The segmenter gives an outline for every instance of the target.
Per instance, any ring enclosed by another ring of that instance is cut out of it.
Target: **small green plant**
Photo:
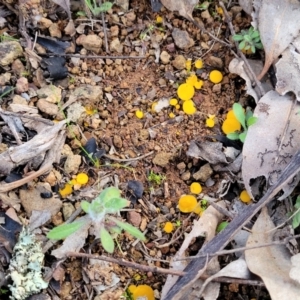
[[[233,40],[239,42],[239,49],[248,54],[255,53],[257,48],[258,49],[262,49],[264,47],[263,46],[260,39],[260,35],[258,31],[259,30],[255,30],[252,26],[247,30],[242,30],[240,34],[236,34],[232,36]]]
[[[112,2],[108,2],[108,1],[103,3],[99,6],[97,5],[96,0],[85,0],[85,2],[87,6],[90,10],[94,16],[98,16],[101,12],[106,12],[112,8],[113,4]]]
[[[294,206],[294,210],[292,214],[294,214],[294,216],[292,218],[292,226],[294,229],[298,227],[300,224],[300,196],[298,196],[296,200],[296,202]]]
[[[50,239],[59,240],[67,237],[79,230],[87,224],[85,223],[93,223],[94,228],[99,229],[97,238],[99,238],[104,249],[109,253],[113,253],[115,245],[112,234],[120,234],[123,229],[133,236],[141,240],[145,240],[145,236],[136,228],[128,223],[121,221],[111,215],[119,213],[122,208],[128,206],[128,201],[120,196],[120,190],[114,187],[110,187],[105,189],[90,203],[86,201],[81,201],[81,206],[84,212],[88,214],[88,218],[80,219],[69,224],[63,224],[52,229],[46,236]]]
[[[14,38],[6,33],[2,33],[4,34],[0,35],[0,40],[1,42],[10,41],[18,41],[18,39]]]
[[[218,233],[225,229],[229,223],[226,221],[224,221],[222,222],[218,225],[216,230]]]
[[[149,182],[156,185],[160,185],[166,178],[166,176],[159,174],[154,173],[152,170],[151,170],[147,178]]]
[[[227,134],[227,138],[231,139],[232,140],[239,140],[244,143],[247,133],[249,125],[250,126],[256,123],[257,119],[258,118],[253,116],[253,112],[251,110],[247,110],[245,114],[243,107],[238,103],[234,103],[233,107],[233,111],[236,118],[241,125],[244,131],[242,132],[236,132]]]

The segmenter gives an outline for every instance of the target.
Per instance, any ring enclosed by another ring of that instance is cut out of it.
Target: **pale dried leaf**
[[[53,2],[63,8],[66,12],[70,20],[71,18],[70,4],[70,0],[52,0]]]
[[[208,284],[214,279],[220,277],[229,277],[243,279],[250,279],[251,275],[247,266],[246,262],[243,257],[242,257],[237,260],[230,263],[217,273],[208,278],[204,283],[201,289],[200,294],[201,294],[207,285]]]
[[[251,15],[253,9],[252,6],[252,0],[239,0],[239,4],[242,8],[247,14]]]
[[[218,142],[199,142],[192,140],[190,143],[188,151],[186,152],[187,156],[189,156],[202,159],[214,165],[219,163],[223,163],[228,164],[228,162],[223,151],[223,147],[222,143]]]
[[[245,186],[249,194],[252,195],[250,184],[250,180],[261,176],[265,177],[269,185],[273,185],[282,171],[290,161],[293,156],[300,147],[300,118],[298,114],[300,107],[299,103],[292,100],[290,95],[280,96],[276,91],[270,91],[260,100],[253,114],[258,118],[256,123],[249,128],[243,149],[243,154],[242,175]],[[291,193],[298,182],[300,178],[294,178],[290,183],[283,188],[284,194],[282,198],[286,197]]]
[[[264,76],[273,62],[274,62],[297,36],[299,34],[300,26],[299,18],[300,12],[300,2],[296,0],[263,0],[260,9],[259,7],[258,22],[258,27],[261,39],[266,55],[264,67],[261,73],[258,77],[260,79]]]
[[[193,20],[193,18],[192,14],[195,7],[198,3],[200,1],[196,0],[180,0],[182,1],[174,0],[161,0],[161,2],[165,7],[171,11],[178,11],[179,14],[189,20]]]
[[[289,253],[284,245],[275,245],[267,247],[249,249],[245,251],[245,258],[249,269],[253,273],[261,277],[264,282],[272,300],[292,299],[299,300],[300,298],[300,284],[296,282],[289,277],[289,273],[292,266]],[[247,247],[251,247],[266,243],[270,243],[273,241],[274,229],[275,227],[268,214],[267,208],[263,208],[262,212],[256,221],[252,229],[252,232],[247,242]]]
[[[299,84],[300,70],[300,55],[292,45],[290,45],[289,48],[284,51],[281,58],[276,65],[276,78],[277,76],[276,90],[280,95],[284,95],[288,92],[292,91],[296,96],[298,101],[300,98],[300,88]]]
[[[65,34],[66,34],[72,37],[73,36],[76,34],[76,29],[74,23],[72,19],[70,19],[67,25],[64,30]]]
[[[255,100],[256,103],[259,100],[256,92],[252,86],[251,80],[250,79],[244,68],[244,61],[241,59],[233,58],[229,65],[229,69],[230,73],[238,74],[241,77],[245,80],[246,84],[246,90],[247,94],[252,96]]]
[[[176,259],[185,258],[185,252],[188,248],[192,241],[197,237],[201,236],[205,236],[207,241],[211,240],[215,235],[217,226],[221,222],[223,215],[213,207],[209,206],[204,212],[200,219],[194,221],[193,227],[190,233],[186,237],[177,253],[174,255],[173,260],[169,266],[177,270],[183,270],[186,266],[186,261],[176,261]],[[178,277],[169,275],[162,290],[161,300],[165,296],[176,281]],[[221,201],[217,203],[220,207],[225,208],[226,206],[226,201]]]
[[[76,221],[84,221],[85,223],[80,229],[66,238],[63,243],[62,246],[52,251],[51,254],[57,258],[61,258],[65,257],[68,252],[79,252],[84,245],[86,239],[88,235],[88,232],[92,222],[88,215],[76,219]]]
[[[299,253],[291,257],[291,261],[292,267],[289,273],[290,278],[300,283],[300,255]]]
[[[29,227],[30,231],[34,230],[34,229],[38,228],[43,225],[51,219],[51,212],[48,210],[40,210],[42,211],[33,210],[29,221]]]

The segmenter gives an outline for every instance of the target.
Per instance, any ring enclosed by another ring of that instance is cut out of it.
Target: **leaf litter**
[[[265,177],[269,185],[275,185],[279,176],[297,153],[298,146],[298,105],[295,100],[299,98],[299,91],[297,83],[299,64],[297,36],[299,31],[299,25],[296,21],[299,14],[299,3],[295,1],[274,1],[263,0],[254,2],[253,20],[257,22],[266,55],[265,64],[260,76],[264,75],[272,63],[276,63],[276,75],[277,79],[276,92],[272,90],[259,100],[253,83],[244,68],[242,60],[236,60],[233,67],[230,71],[238,74],[246,80],[247,92],[252,95],[257,103],[254,113],[258,118],[258,122],[250,127],[243,148],[243,157],[242,174],[243,182],[251,195],[252,190],[249,182],[260,176]],[[65,138],[65,120],[53,126],[49,125],[42,125],[37,120],[30,122],[38,133],[35,143],[30,141],[0,154],[4,159],[1,166],[4,174],[8,174],[15,168],[24,164],[32,165],[34,157],[40,157],[40,170],[25,180],[21,180],[20,185],[26,183],[47,171],[51,169],[54,162],[59,162],[59,157]],[[213,165],[222,165],[223,170],[235,170],[232,182],[240,180],[239,167],[228,169],[232,162],[223,151],[224,143],[217,143],[197,142],[193,140],[187,153],[191,157],[207,161]],[[196,235],[187,236],[183,243],[185,250],[189,247],[188,240],[196,237],[199,232],[206,232],[208,246],[210,240],[218,241],[218,235],[214,237],[217,225],[222,220],[221,216],[212,224],[215,217],[205,219],[212,209],[211,205],[203,214],[199,224],[195,220],[190,233],[198,231]],[[88,232],[88,227],[83,229],[71,238],[66,239],[62,247],[51,251],[56,258],[64,258],[68,251],[79,251],[83,248]],[[197,2],[181,1],[161,0],[166,8],[179,14],[189,20],[194,21],[193,14]],[[219,276],[229,276],[245,278],[249,275],[244,260],[240,258],[229,265],[219,272]],[[276,292],[276,279],[269,279],[261,269],[257,270],[250,254],[252,250],[247,250],[248,256],[246,260],[249,269],[261,276],[269,291],[272,299],[277,299]],[[27,211],[29,216],[32,211],[31,222],[33,227],[37,228],[49,220],[49,214],[45,213],[43,204],[37,212],[35,207]],[[283,251],[276,255],[279,262],[286,261],[285,277],[289,269],[291,278],[296,277],[297,258],[292,259],[292,264],[288,262],[290,256]],[[251,246],[251,238],[257,239],[255,231],[260,221],[262,227],[267,227],[269,220],[264,209],[252,229],[252,234],[248,241],[248,246]],[[3,117],[18,141],[19,131],[24,131],[20,122],[16,123],[13,117]],[[205,291],[203,295],[205,299],[217,299],[219,294],[218,283],[208,283],[213,289]],[[283,189],[284,193],[280,198],[284,198],[291,194],[298,182],[298,178],[294,178]],[[189,299],[197,298],[206,284],[202,281],[196,280],[193,293],[189,295]],[[208,264],[207,273],[216,276],[219,269],[217,259],[213,258]],[[71,108],[72,103],[83,98],[78,88],[79,94],[71,96],[62,108]],[[53,1],[63,7],[72,23],[69,1]],[[41,42],[48,43],[50,48],[60,45],[59,41],[38,38]],[[40,148],[40,152],[35,151],[34,155],[24,156],[23,148],[33,149]],[[18,186],[18,184],[11,185],[3,184],[1,191],[5,192]],[[80,122],[80,115],[84,113],[84,106],[78,103],[81,112],[73,119]],[[27,194],[39,200],[36,203],[44,201],[38,197],[39,190],[35,191],[36,187],[31,187],[38,195]],[[7,203],[15,197],[3,194],[3,202]],[[262,238],[272,241],[272,236],[264,231]],[[183,297],[187,284],[176,297]],[[265,257],[271,257],[270,248],[266,248]],[[52,136],[51,141],[43,139],[43,135],[49,137],[49,131]],[[64,31],[71,36],[75,33],[74,29]],[[245,9],[249,14],[252,10],[248,0],[248,5]],[[38,58],[34,62],[36,70],[40,62]],[[173,283],[168,288],[175,289],[179,286],[176,282],[172,288]],[[165,299],[172,299],[166,291]],[[233,272],[237,265],[240,272]],[[17,118],[26,124],[23,117]],[[274,26],[270,26],[270,15]],[[102,89],[97,95],[101,99]],[[186,276],[190,279],[191,273],[187,272]],[[25,193],[21,192],[19,196],[24,197]],[[214,270],[208,271],[213,264]],[[61,54],[65,50],[64,45],[61,50]],[[169,104],[161,110],[169,108]],[[23,109],[15,107],[19,112]],[[239,2],[245,8],[245,3]],[[281,289],[286,292],[284,285]],[[261,254],[261,247],[257,250]],[[211,277],[207,283],[215,278]],[[180,267],[185,268],[185,264]]]

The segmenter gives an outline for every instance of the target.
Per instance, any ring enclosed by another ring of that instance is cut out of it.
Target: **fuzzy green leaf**
[[[237,119],[241,124],[246,131],[245,117],[245,114],[242,106],[238,103],[234,103],[233,106],[233,110],[234,114]]]
[[[114,251],[114,243],[113,239],[108,231],[103,227],[102,227],[100,231],[100,240],[103,247],[108,253],[113,253]]]
[[[120,227],[114,226],[115,227],[110,227],[109,230],[111,233],[121,234],[122,230]]]
[[[97,200],[99,199],[103,204],[110,201],[111,199],[115,198],[119,198],[120,196],[120,190],[118,188],[114,187],[108,187],[103,190],[97,198]]]
[[[127,206],[128,206],[128,201],[126,199],[122,198],[118,197],[120,198],[116,198],[110,199],[110,201],[105,203],[105,210],[109,213],[114,213],[118,212],[123,208]]]
[[[243,36],[241,35],[233,35],[232,38],[234,41],[242,41],[243,40]]]
[[[247,132],[247,130],[245,130],[245,131],[239,134],[239,137],[240,141],[244,143],[246,138]]]
[[[126,231],[133,236],[143,241],[147,240],[146,239],[142,232],[140,230],[128,223],[125,223],[118,220],[116,218],[110,217],[109,219],[116,223],[116,225],[120,227],[121,228]]]
[[[63,239],[67,237],[81,228],[84,224],[84,223],[85,222],[81,221],[74,222],[69,224],[63,224],[59,226],[54,228],[47,234],[47,238],[55,240],[58,240]]]
[[[239,48],[240,50],[244,49],[246,45],[246,41],[244,40],[242,40],[239,44]]]
[[[82,210],[86,213],[90,212],[89,211],[90,205],[91,207],[90,203],[84,200],[82,201],[81,202],[81,206]]]
[[[247,125],[248,127],[256,123],[258,118],[253,116],[249,117],[247,121]]]
[[[238,140],[239,138],[239,133],[235,132],[236,133],[230,133],[226,135],[227,138],[231,140]]]
[[[107,2],[109,1],[105,2],[100,5],[101,12],[106,12],[112,8],[113,4],[112,2]]]

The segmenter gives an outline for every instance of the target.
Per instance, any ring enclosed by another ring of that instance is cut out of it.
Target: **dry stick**
[[[254,72],[245,56],[239,48],[238,44],[236,41],[235,43],[238,53],[243,60],[252,78],[257,86],[260,93],[259,98],[261,98],[265,93],[264,89],[261,84],[261,83],[257,78],[256,74]],[[224,12],[226,20],[230,29],[232,35],[234,35],[236,34],[231,21],[231,17],[229,15],[227,10],[224,5],[222,1],[220,1],[219,4],[222,8]]]
[[[207,255],[210,257],[225,255],[243,251],[259,248],[274,246],[286,244],[290,241],[289,240],[300,238],[300,235],[297,235],[293,236],[287,237],[282,240],[276,240],[272,242],[248,247],[247,246],[233,249],[229,250],[219,251],[212,254],[201,254],[199,255],[182,258],[174,259],[174,261],[192,260],[195,259],[202,257],[206,257]]]
[[[171,269],[167,269],[142,265],[132,262],[127,261],[120,259],[116,259],[109,257],[95,255],[82,253],[72,252],[67,252],[65,256],[78,257],[93,259],[96,259],[105,261],[118,264],[119,265],[124,265],[122,266],[138,269],[145,272],[150,272],[164,274],[179,276],[184,276],[185,272],[180,271]]]
[[[27,115],[26,115],[19,113],[5,111],[1,111],[0,114],[6,115],[9,116],[13,116],[21,118],[25,118],[36,121],[44,123],[48,125],[54,126],[54,122],[53,121],[38,117]]]
[[[231,45],[230,44],[223,41],[216,37],[208,31],[201,25],[198,23],[193,19],[189,19],[196,27],[207,34],[213,39],[222,44],[230,48],[233,46]]]
[[[153,151],[150,152],[145,154],[134,158],[122,159],[116,158],[112,156],[104,154],[103,156],[111,160],[113,160],[119,162],[130,162],[142,159],[151,155],[155,152]]]
[[[202,257],[188,264],[184,271],[188,273],[183,277],[179,278],[175,284],[170,290],[164,299],[165,300],[176,300],[185,293],[198,277],[199,270],[203,269],[206,263],[207,256],[222,250],[230,241],[233,237],[244,225],[260,211],[262,207],[268,204],[284,186],[294,178],[300,171],[300,150],[293,157],[290,162],[282,172],[275,184],[269,188],[264,196],[256,203],[250,206],[230,222],[227,227],[210,241],[199,251],[199,255],[206,255],[206,257]]]

